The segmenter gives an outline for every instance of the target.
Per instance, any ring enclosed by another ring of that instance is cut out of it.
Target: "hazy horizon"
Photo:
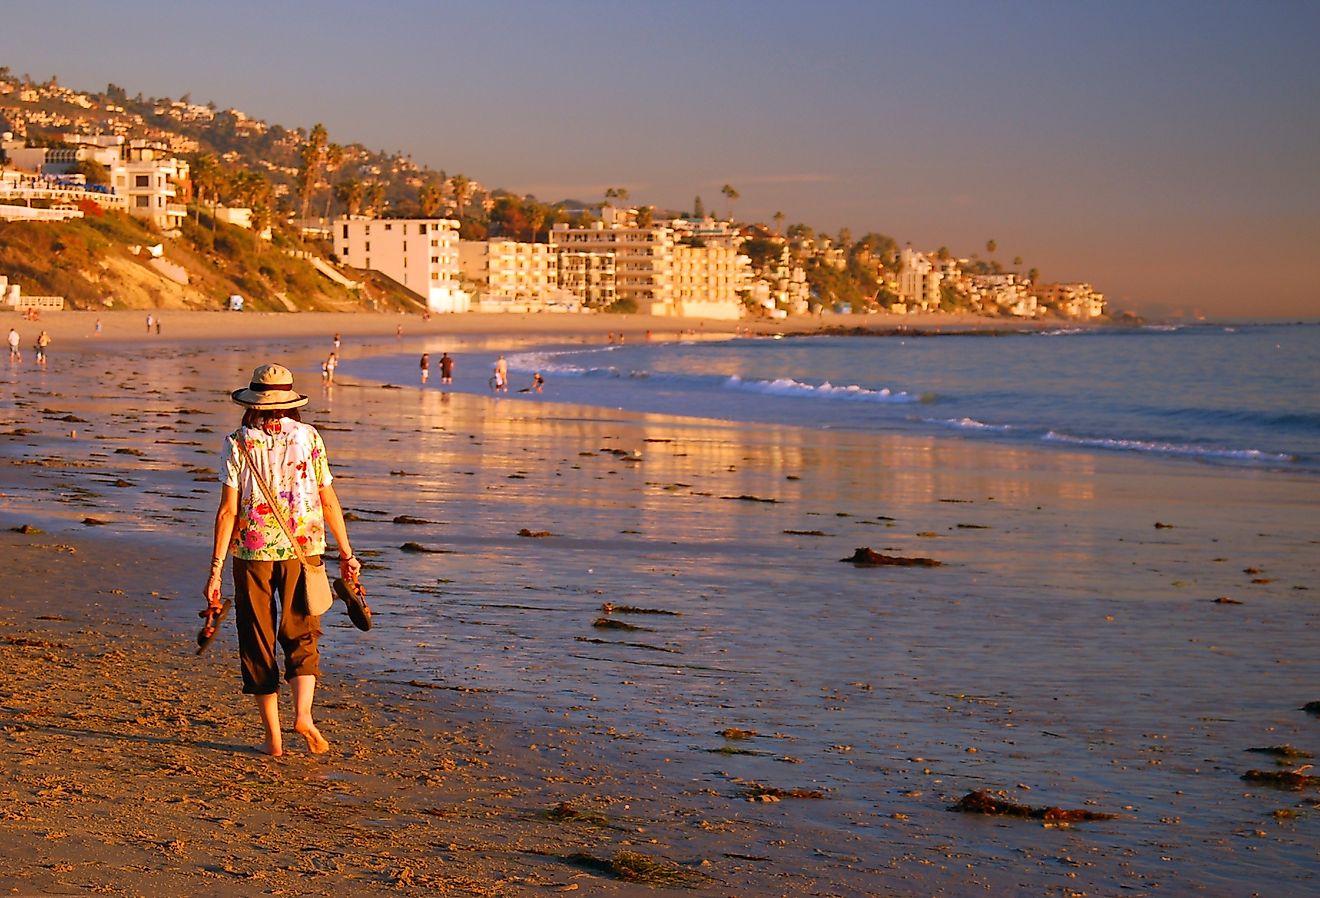
[[[333,141],[407,153],[415,162],[543,200],[599,200],[607,186],[626,186],[634,203],[689,210],[698,194],[709,211],[728,212],[721,185],[738,189],[737,218],[770,223],[775,212],[823,231],[882,232],[919,249],[983,255],[991,238],[1004,265],[1019,256],[1045,280],[1092,281],[1117,310],[1230,318],[1320,317],[1320,295],[1307,262],[1320,226],[1319,68],[1308,44],[1320,30],[1320,7],[1301,3],[1112,3],[1099,6],[1030,2],[917,4],[742,2],[631,7],[599,2],[462,6],[408,1],[371,8],[340,2],[159,8],[129,0],[114,9],[85,1],[5,10],[0,59],[14,73],[90,91],[116,83],[131,93],[209,101],[294,129],[324,122]]]

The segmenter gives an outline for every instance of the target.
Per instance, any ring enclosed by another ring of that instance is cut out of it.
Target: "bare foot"
[[[268,738],[263,744],[258,747],[258,751],[264,754],[274,757],[280,757],[283,753],[281,740]]]
[[[322,735],[314,724],[309,723],[300,723],[295,726],[296,731],[305,738],[309,752],[313,754],[319,754],[327,752],[330,746],[328,742]]]

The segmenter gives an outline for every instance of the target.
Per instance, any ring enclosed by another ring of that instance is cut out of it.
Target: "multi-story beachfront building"
[[[914,252],[910,247],[906,247],[900,253],[899,270],[897,280],[899,302],[910,312],[938,309],[940,304],[940,288],[943,278],[943,271],[929,254]]]
[[[136,217],[149,220],[165,231],[175,230],[186,216],[185,206],[174,201],[178,194],[178,185],[187,181],[189,170],[187,163],[174,157],[166,147],[147,140],[126,141],[120,135],[92,135],[64,134],[65,147],[26,147],[23,141],[6,132],[0,144],[14,168],[44,177],[58,178],[71,172],[82,162],[92,162],[106,168],[113,194],[123,200],[113,208],[123,209]]]
[[[468,312],[471,300],[459,285],[458,221],[448,219],[373,219],[340,217],[336,219],[332,228],[335,250],[340,261],[353,267],[377,271],[396,281],[422,298],[431,312]]]
[[[189,178],[189,164],[172,156],[166,147],[144,140],[131,140],[123,147],[121,159],[110,168],[111,185],[117,194],[126,197],[128,212],[136,217],[148,219],[164,230],[175,230],[187,216],[186,206],[172,201],[178,196],[177,184]]]
[[[1016,317],[1034,318],[1044,313],[1037,298],[1030,290],[1030,285],[1026,279],[1014,273],[987,274],[970,276],[968,294],[975,308],[993,312],[995,308]]]
[[[1102,317],[1106,314],[1106,304],[1103,294],[1097,292],[1091,284],[1084,282],[1037,284],[1031,291],[1042,305],[1056,310],[1067,317],[1086,320]]]
[[[743,308],[740,296],[750,287],[750,261],[731,246],[704,246],[678,245],[673,248],[673,294],[674,314],[685,317],[700,317],[730,320],[741,318]]]
[[[586,309],[604,309],[613,305],[617,298],[615,283],[615,257],[613,253],[590,252],[573,252],[561,250],[558,255],[559,286],[578,299]]]
[[[614,260],[614,294],[619,302],[633,305],[639,313],[736,319],[743,313],[739,294],[749,287],[749,262],[738,253],[732,235],[726,232],[727,241],[714,238],[712,246],[690,233],[685,244],[679,245],[673,225],[638,225],[634,210],[616,210],[606,206],[606,220],[576,229],[564,223],[556,224],[550,234],[550,242],[562,254],[610,255]]]
[[[673,300],[673,231],[663,226],[639,227],[607,227],[604,222],[595,222],[588,228],[574,228],[564,223],[556,224],[549,235],[550,243],[560,251],[613,254],[615,261],[615,289],[618,300],[634,304],[638,312],[662,315],[675,315]]]
[[[482,286],[487,297],[534,303],[553,303],[563,297],[559,282],[557,253],[551,245],[500,239],[483,241],[460,240],[459,245],[460,271],[465,278]]]

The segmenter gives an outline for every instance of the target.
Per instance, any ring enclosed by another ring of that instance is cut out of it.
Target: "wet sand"
[[[163,341],[142,354],[91,345],[41,371],[9,371],[0,416],[0,655],[5,666],[0,753],[9,776],[0,835],[0,886],[22,893],[201,894],[430,894],[649,893],[587,860],[644,856],[699,895],[1194,894],[1297,893],[1317,869],[1315,793],[1264,790],[1238,778],[1275,760],[1245,749],[1282,745],[1320,752],[1304,702],[1320,699],[1314,654],[1317,486],[1312,481],[1068,453],[1039,453],[919,439],[864,440],[783,428],[742,428],[345,382],[329,390],[300,381],[327,440],[359,554],[367,555],[378,629],[360,635],[336,608],[327,619],[319,720],[333,751],[312,758],[292,735],[279,761],[254,754],[260,726],[238,687],[231,630],[199,658],[192,653],[213,506],[215,447],[237,417],[226,395],[262,356],[209,325],[206,342]],[[1117,813],[1118,819],[1069,827],[948,812],[953,801],[983,787],[1021,802]],[[837,561],[864,544],[897,556],[938,558],[940,568],[860,569]],[[326,350],[318,332],[281,335],[282,352],[304,371]],[[605,615],[603,602],[675,611],[679,616]],[[787,607],[804,609],[799,633],[768,627]],[[630,632],[591,625],[601,616],[644,628]],[[361,336],[394,344],[392,326]],[[401,552],[408,540],[437,554]],[[433,524],[394,523],[401,513]]]

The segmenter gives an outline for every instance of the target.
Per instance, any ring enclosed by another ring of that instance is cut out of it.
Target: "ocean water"
[[[1035,334],[898,337],[802,337],[554,346],[507,352],[515,392],[538,370],[548,379],[545,399],[616,409],[686,415],[725,421],[771,423],[826,429],[954,435],[969,439],[1153,456],[1320,474],[1320,326],[1286,326],[1199,326],[1057,331]],[[494,352],[457,352],[457,390],[485,393]],[[415,371],[415,357],[382,356],[345,370],[369,378],[390,380]],[[513,392],[511,398],[542,398]]]

